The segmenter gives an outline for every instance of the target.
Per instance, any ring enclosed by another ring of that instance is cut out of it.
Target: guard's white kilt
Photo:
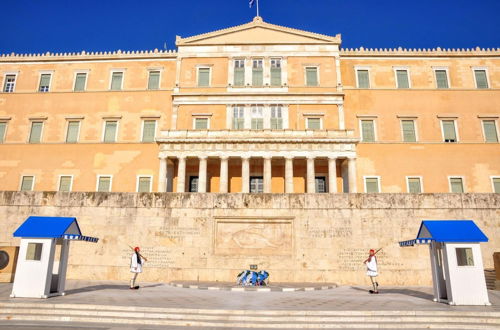
[[[369,276],[374,277],[378,276],[378,270],[376,258],[375,256],[374,256],[369,259],[371,260],[366,263],[367,269],[366,275]]]
[[[130,272],[135,273],[142,273],[142,263],[139,263],[137,259],[138,259],[136,253],[134,253],[131,258]]]

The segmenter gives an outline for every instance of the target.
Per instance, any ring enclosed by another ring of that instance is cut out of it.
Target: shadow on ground
[[[389,289],[379,289],[379,293],[380,295],[389,294],[398,294],[410,296],[419,298],[427,300],[433,301],[434,296],[431,294],[425,293],[425,292],[408,289],[400,289],[393,288]],[[354,290],[361,291],[368,293],[369,289],[357,287],[350,287]]]
[[[109,284],[105,285],[101,285],[89,286],[73,289],[67,290],[65,290],[65,295],[71,295],[85,292],[89,292],[105,290],[130,290],[129,285],[116,285]],[[159,283],[157,284],[152,284],[141,286],[142,289],[146,288],[150,288],[155,287],[162,286],[165,284]]]

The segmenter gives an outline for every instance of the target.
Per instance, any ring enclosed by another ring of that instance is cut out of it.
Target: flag
[[[255,1],[256,0],[249,0],[249,6],[251,9],[253,5]]]

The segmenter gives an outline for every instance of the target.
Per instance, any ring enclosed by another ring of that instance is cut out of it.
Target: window
[[[263,129],[263,124],[264,120],[263,115],[263,107],[261,106],[252,106],[251,113],[251,129]]]
[[[77,73],[75,77],[74,91],[85,91],[86,87],[87,73]]]
[[[395,72],[396,72],[396,76],[397,88],[400,89],[406,89],[410,88],[409,79],[408,69],[396,69]]]
[[[113,71],[112,74],[111,81],[110,90],[122,90],[123,82],[123,75],[124,73],[120,71]]]
[[[254,59],[252,62],[252,86],[258,86],[256,87],[263,86],[263,60],[261,59]]]
[[[154,142],[156,131],[156,120],[145,120],[143,121],[142,134],[142,142]]]
[[[112,178],[111,176],[98,176],[97,189],[98,192],[111,192]]]
[[[199,67],[201,68],[198,68],[198,87],[205,87],[210,86],[210,68],[202,67],[204,68]]]
[[[436,85],[438,89],[445,89],[449,88],[448,78],[448,74],[447,70],[443,69],[435,69],[434,72],[435,70]]]
[[[49,92],[51,79],[51,74],[47,73],[48,74],[42,74],[40,75],[39,92]]]
[[[233,107],[233,129],[244,129],[244,107],[242,106],[237,106]]]
[[[59,183],[58,191],[63,192],[70,192],[72,187],[72,176],[60,176]]]
[[[375,129],[374,120],[361,120],[361,140],[364,142],[374,142],[375,140]]]
[[[283,128],[282,107],[278,105],[276,106],[271,106],[271,129],[283,129]]]
[[[474,75],[476,86],[476,88],[481,89],[485,89],[489,88],[487,73],[485,69],[474,69]]]
[[[457,266],[474,266],[474,262],[472,248],[456,248]]]
[[[21,185],[20,190],[23,191],[32,191],[34,187],[34,180],[35,180],[34,176],[23,176],[21,181]]]
[[[380,191],[379,182],[379,178],[377,177],[365,177],[365,192],[368,193],[379,193]]]
[[[245,84],[245,60],[243,59],[238,59],[234,61],[234,85],[237,86],[244,86]]]
[[[464,193],[463,180],[461,177],[451,177],[449,178],[450,184],[450,191],[453,193]]]
[[[0,143],[4,143],[5,139],[7,124],[6,122],[0,122]]]
[[[493,192],[496,193],[500,193],[500,177],[492,177]]]
[[[116,121],[105,121],[104,128],[103,142],[110,143],[116,142],[118,129],[118,122]]]
[[[250,179],[250,193],[263,193],[263,177],[261,176],[251,176]]]
[[[14,74],[8,74],[5,76],[4,83],[3,92],[7,93],[11,93],[15,91],[16,75]]]
[[[198,187],[199,177],[197,176],[190,176],[189,179],[189,192],[198,192]]]
[[[483,120],[482,123],[483,123],[483,127],[485,142],[498,142],[498,138],[496,124],[495,120]]]
[[[199,130],[205,130],[209,129],[209,118],[205,118],[201,117],[202,118],[194,118],[194,129]]]
[[[327,191],[326,181],[326,177],[324,176],[317,176],[319,177],[315,177],[315,192],[318,193],[326,193]]]
[[[152,181],[152,177],[150,176],[139,176],[137,179],[137,192],[141,193],[144,192],[151,192]]]
[[[74,143],[78,142],[79,132],[80,125],[80,121],[69,121],[68,124],[67,128],[66,143]]]
[[[160,81],[160,71],[149,71],[148,86],[148,90],[157,90],[159,89]]]
[[[40,143],[41,141],[42,132],[43,126],[43,122],[33,121],[35,122],[32,122],[30,134],[29,139],[29,143]]]
[[[40,261],[41,259],[43,243],[28,243],[27,245],[26,260],[33,261]]]
[[[456,132],[455,121],[453,120],[443,120],[441,121],[442,125],[443,135],[444,142],[452,143],[453,142],[457,142],[457,136]]]
[[[306,72],[306,86],[318,86],[318,68],[316,67],[307,67],[305,68]]]
[[[403,120],[401,121],[402,129],[403,141],[406,142],[416,142],[415,124],[414,120]]]
[[[407,177],[407,183],[408,193],[422,193],[421,177]]]
[[[321,118],[317,118],[311,117],[313,118],[306,118],[306,129],[313,130],[320,130],[321,128]]]
[[[370,88],[369,75],[369,70],[367,69],[358,69],[356,70],[357,78],[357,87],[360,88]]]
[[[271,59],[271,73],[270,71],[271,79],[271,86],[281,86],[282,82],[281,71],[281,59]]]

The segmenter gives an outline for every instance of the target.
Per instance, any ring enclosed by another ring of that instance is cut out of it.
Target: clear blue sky
[[[255,15],[255,8],[249,9],[248,0],[42,0],[0,0],[0,32],[0,53],[58,52],[91,51],[161,49],[166,41],[168,49],[175,49],[175,34],[185,37],[245,23],[252,20]],[[260,0],[261,15],[267,22],[330,35],[342,33],[343,47],[405,47],[416,48],[447,47],[464,48],[477,46],[495,48],[500,47],[500,0],[292,0]]]

